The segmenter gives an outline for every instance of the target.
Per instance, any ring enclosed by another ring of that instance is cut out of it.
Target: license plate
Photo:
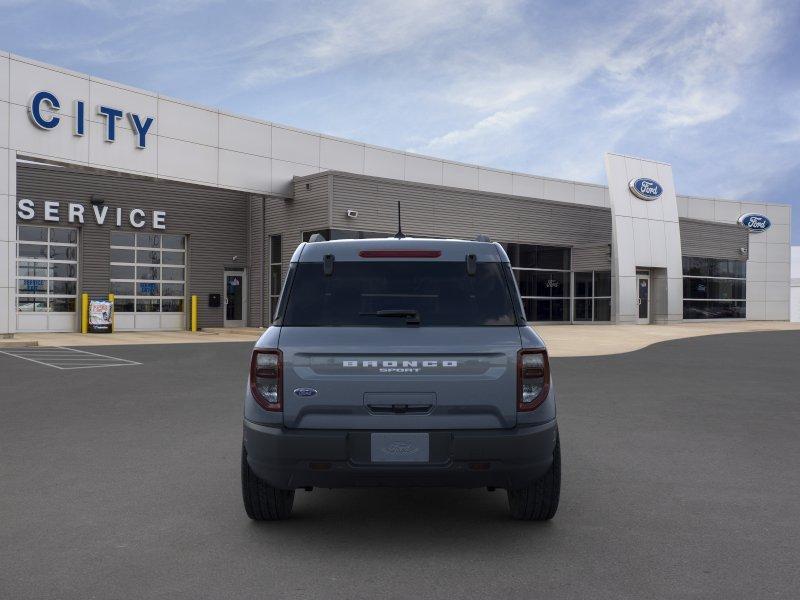
[[[429,433],[407,433],[401,432],[399,433],[371,433],[371,462],[429,462]]]

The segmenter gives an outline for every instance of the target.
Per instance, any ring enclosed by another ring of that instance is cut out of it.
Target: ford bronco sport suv
[[[272,325],[262,334],[253,351],[245,401],[241,467],[244,505],[250,519],[275,521],[290,516],[296,488],[374,486],[440,486],[506,488],[512,517],[523,520],[548,520],[556,514],[560,490],[560,451],[554,392],[546,348],[532,328],[527,325],[519,292],[506,253],[500,244],[486,241],[391,239],[324,241],[301,244],[294,253]]]

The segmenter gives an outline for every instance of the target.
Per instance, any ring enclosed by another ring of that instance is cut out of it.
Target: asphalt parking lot
[[[0,353],[0,598],[358,598],[797,598],[800,578],[800,331],[722,335],[666,342],[630,354],[553,360],[558,389],[563,468],[562,507],[551,523],[520,523],[509,520],[504,492],[421,489],[375,489],[298,492],[293,520],[255,524],[243,514],[239,484],[240,414],[250,343],[103,347],[101,354],[141,364],[65,371]]]

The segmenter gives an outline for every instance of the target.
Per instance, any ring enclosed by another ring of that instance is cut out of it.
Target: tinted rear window
[[[475,276],[467,275],[466,262],[384,261],[335,262],[332,276],[324,276],[322,263],[300,263],[296,266],[282,322],[283,326],[360,326],[407,327],[406,318],[374,315],[380,310],[418,311],[421,326],[515,326],[515,319],[511,296],[500,263],[477,263]]]

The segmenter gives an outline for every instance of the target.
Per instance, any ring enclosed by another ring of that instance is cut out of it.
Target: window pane
[[[47,227],[23,226],[19,226],[18,240],[23,241],[32,241],[47,242]]]
[[[50,312],[75,312],[76,308],[76,298],[50,298]]]
[[[158,283],[151,283],[137,282],[137,296],[159,296],[159,289],[160,287]]]
[[[699,299],[746,299],[746,281],[737,279],[684,278],[683,283],[683,290],[684,298]]]
[[[134,266],[120,266],[112,265],[110,268],[110,279],[134,279],[135,277]]]
[[[22,297],[17,298],[17,310],[21,312],[46,312],[47,306],[46,298]]]
[[[604,299],[596,299],[594,302],[594,321],[611,321],[611,301],[609,297]]]
[[[135,263],[135,251],[131,249],[111,249],[110,258],[110,262]]]
[[[129,233],[115,232],[111,232],[110,242],[112,246],[135,246],[135,234]]]
[[[76,244],[77,242],[77,229],[71,228],[52,228],[50,231],[50,242]]]
[[[611,296],[611,275],[610,271],[596,271],[594,283],[595,285],[594,295],[597,297],[607,296]]]
[[[184,277],[185,269],[178,267],[162,267],[162,279],[169,281],[184,281]]]
[[[157,234],[136,234],[136,243],[137,247],[142,248],[160,248],[160,236]]]
[[[17,279],[17,289],[19,293],[34,294],[47,294],[47,280],[31,279]]]
[[[574,294],[575,297],[590,297],[594,294],[592,293],[593,283],[593,272],[576,272],[574,275],[574,283],[575,287]],[[576,316],[577,314],[577,307],[576,309]]]
[[[746,278],[746,261],[740,260],[732,260],[697,257],[685,257],[683,259],[683,271],[684,275],[693,275],[717,277],[727,277]]]
[[[153,280],[159,280],[159,267],[149,267],[138,266],[136,269],[136,279]]]
[[[184,308],[184,303],[183,299],[163,299],[162,302],[162,312],[183,312]]]
[[[50,277],[58,277],[77,278],[77,264],[65,263],[50,263]]]
[[[31,277],[47,277],[49,273],[48,264],[47,262],[35,262],[21,261],[17,263],[17,275]]]
[[[174,252],[164,251],[162,254],[162,260],[163,264],[176,265],[183,265],[185,260],[185,253],[181,252]]]
[[[160,300],[138,299],[136,302],[136,312],[160,312]]]
[[[569,320],[569,300],[529,299],[523,299],[527,321],[560,321]]]
[[[181,283],[163,283],[161,287],[162,287],[161,296],[184,296],[184,285]]]
[[[76,295],[76,281],[72,281],[50,280],[50,294],[61,295]]]
[[[118,312],[134,312],[134,299],[130,298],[115,298],[114,305],[114,310]]]
[[[281,265],[273,265],[270,269],[270,293],[273,295],[278,295],[280,291],[281,287]]]
[[[515,320],[511,294],[502,272],[500,263],[477,263],[475,276],[467,276],[463,260],[458,262],[430,261],[337,261],[333,276],[324,276],[321,263],[298,263],[284,314],[284,326],[360,326],[407,327],[406,318],[382,317],[375,313],[382,310],[412,310],[418,312],[422,326],[512,326]]]
[[[115,295],[132,296],[134,295],[135,284],[132,282],[110,282],[110,292]]]
[[[574,302],[574,321],[592,321],[592,299],[576,299]]]
[[[742,301],[701,301],[685,300],[683,306],[683,315],[684,319],[704,319],[727,318],[746,318],[746,303]]]
[[[161,260],[161,255],[160,251],[156,250],[136,250],[136,259],[137,263],[142,264],[152,264],[156,265],[160,264]]]
[[[60,246],[50,245],[50,258],[54,260],[62,260],[77,261],[77,247],[69,246]]]
[[[185,236],[177,235],[162,235],[162,247],[168,249],[185,249]]]
[[[562,270],[570,270],[570,261],[571,250],[566,248],[512,243],[506,245],[506,249],[513,267],[536,268]]]
[[[48,256],[47,250],[48,246],[44,245],[18,244],[19,252],[19,257],[30,258],[39,258],[46,259]]]
[[[274,236],[270,236],[270,263],[277,263],[281,262],[281,236],[277,235],[272,235]],[[330,239],[330,237],[326,236],[326,239]]]
[[[565,297],[570,297],[569,272],[538,271],[523,270],[514,270],[522,296]]]

